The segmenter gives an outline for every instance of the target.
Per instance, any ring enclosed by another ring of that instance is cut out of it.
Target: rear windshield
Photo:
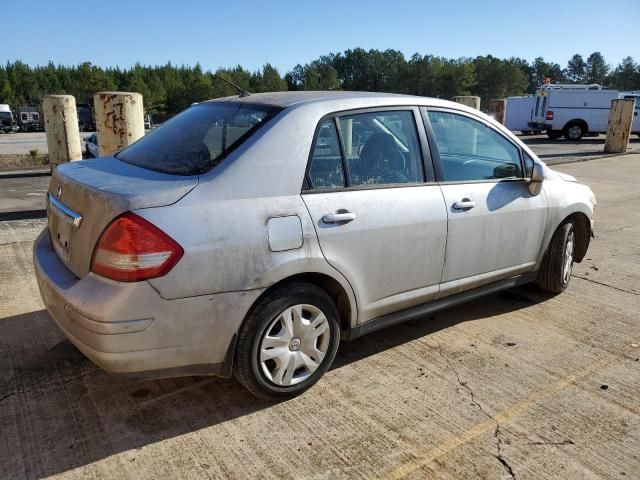
[[[140,167],[164,173],[180,175],[198,175],[210,170],[220,163],[224,157],[237,147],[276,114],[280,109],[276,107],[236,102],[207,102],[189,108],[146,135],[138,141],[116,155],[119,160]]]

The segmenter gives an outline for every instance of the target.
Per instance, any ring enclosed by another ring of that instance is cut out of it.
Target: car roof
[[[397,105],[453,106],[465,110],[470,109],[461,104],[439,99],[409,95],[386,93],[354,91],[286,91],[284,92],[254,93],[243,97],[237,96],[223,97],[207,101],[210,102],[230,101],[254,104],[268,105],[283,108],[313,104],[334,104],[338,103],[344,108],[362,108],[368,104],[372,106]]]

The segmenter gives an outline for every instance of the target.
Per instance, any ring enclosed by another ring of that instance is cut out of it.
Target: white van
[[[529,94],[528,96],[514,96],[505,98],[506,102],[504,118],[504,124],[510,131],[519,131],[524,134],[540,131],[541,129],[537,128],[533,128],[529,125],[532,121],[533,109],[537,98]]]
[[[550,138],[556,139],[564,135],[567,140],[579,140],[586,134],[606,133],[611,101],[618,98],[619,92],[615,90],[607,90],[598,85],[577,85],[545,84],[537,90],[535,95],[536,99],[530,127],[545,130]]]
[[[0,133],[13,133],[17,130],[12,112],[8,104],[0,104]]]
[[[619,94],[619,98],[635,99],[635,104],[634,117],[632,125],[632,132],[640,136],[640,91],[630,91],[628,92],[622,92]]]

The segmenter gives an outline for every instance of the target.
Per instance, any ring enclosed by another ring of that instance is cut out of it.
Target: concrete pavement
[[[0,214],[7,212],[26,211],[45,209],[45,197],[51,176],[28,176],[13,178],[4,178],[0,175]]]
[[[0,134],[0,154],[29,154],[30,150],[37,149],[40,154],[47,154],[48,150],[45,132],[21,132],[13,134]],[[80,135],[82,140],[92,134],[92,132],[81,132]]]
[[[31,262],[32,242],[45,221],[0,222],[0,478],[36,478],[53,475],[63,478],[268,478],[363,479],[376,478],[619,479],[640,478],[640,190],[640,155],[630,155],[557,167],[591,185],[598,198],[596,236],[584,262],[576,266],[569,290],[554,298],[529,285],[498,294],[341,345],[334,367],[315,387],[301,397],[274,405],[254,399],[233,380],[194,378],[139,382],[116,379],[96,368],[65,340],[41,305]]]
[[[603,157],[609,157],[612,155],[603,152],[606,135],[601,134],[594,137],[586,137],[578,141],[568,141],[563,138],[555,140],[551,140],[544,134],[539,135],[523,136],[519,137],[544,161],[549,165],[554,165],[562,163],[569,163],[595,159]],[[632,135],[627,152],[630,153],[640,153],[640,138],[636,135]]]

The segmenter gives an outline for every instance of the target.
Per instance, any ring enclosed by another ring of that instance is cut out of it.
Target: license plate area
[[[71,225],[63,221],[54,213],[50,211],[49,214],[49,228],[54,248],[58,254],[59,257],[65,261],[69,261],[69,256],[71,240]]]
[[[82,217],[48,194],[47,197],[47,203],[49,230],[54,248],[61,259],[68,264],[69,260],[71,246],[71,242],[74,230],[78,228],[82,220]]]

